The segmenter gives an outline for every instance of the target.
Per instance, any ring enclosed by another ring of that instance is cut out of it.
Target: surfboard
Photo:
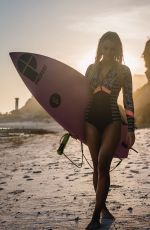
[[[10,56],[21,78],[31,93],[46,111],[66,130],[76,139],[78,139],[83,142],[85,142],[85,135],[84,131],[85,121],[85,111],[90,100],[90,96],[89,83],[85,76],[80,73],[76,70],[69,66],[61,62],[49,57],[33,53],[21,52],[11,52]],[[128,149],[126,145],[127,125],[122,125],[122,130],[121,135],[120,142],[114,155],[114,157],[124,158],[128,156]]]

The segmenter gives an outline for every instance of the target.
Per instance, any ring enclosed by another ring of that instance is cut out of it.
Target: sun
[[[77,66],[76,64],[78,70],[83,74],[85,74],[87,68],[90,64],[94,63],[95,59],[95,50],[92,50],[90,51],[83,56],[82,57],[78,63],[77,62]]]
[[[137,71],[139,64],[137,58],[128,53],[127,52],[124,56],[124,64],[128,66],[133,74],[136,72],[137,72]]]

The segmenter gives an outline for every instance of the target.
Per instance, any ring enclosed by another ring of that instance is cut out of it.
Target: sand
[[[64,131],[57,126],[57,132],[41,135],[27,134],[4,136],[0,136],[0,229],[22,230],[57,229],[80,230],[85,229],[90,220],[94,206],[95,196],[94,190],[92,184],[92,170],[85,161],[82,168],[78,168],[73,165],[63,156],[59,156],[56,151],[59,145],[59,140]],[[101,229],[141,229],[150,229],[150,169],[149,171],[150,160],[149,156],[150,150],[150,129],[142,129],[136,131],[136,142],[134,148],[138,150],[138,154],[130,150],[129,158],[124,160],[118,168],[111,172],[111,185],[107,204],[110,210],[116,218],[115,222],[102,221],[102,225]],[[70,139],[67,147],[65,153],[79,165],[81,161],[81,153],[79,140]],[[91,160],[87,147],[84,145],[84,153],[91,163]],[[112,166],[119,160],[114,159]]]

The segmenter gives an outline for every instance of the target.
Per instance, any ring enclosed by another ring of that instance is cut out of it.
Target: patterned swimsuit
[[[98,68],[98,71],[94,70],[95,68],[93,64],[87,68],[86,75],[90,83],[93,92],[93,96],[91,101],[86,111],[86,121],[97,127],[100,132],[102,132],[108,124],[114,121],[120,121],[121,117],[117,101],[121,87],[123,90],[123,99],[125,112],[127,117],[128,127],[128,131],[130,132],[134,131],[134,108],[132,94],[132,79],[130,69],[124,65],[120,65],[118,72],[118,68],[115,68],[120,64],[117,64],[108,72],[103,79],[100,73],[100,64]]]

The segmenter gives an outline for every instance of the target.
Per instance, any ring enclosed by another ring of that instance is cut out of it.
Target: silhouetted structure
[[[19,98],[15,98],[15,110],[18,110],[19,106]]]

